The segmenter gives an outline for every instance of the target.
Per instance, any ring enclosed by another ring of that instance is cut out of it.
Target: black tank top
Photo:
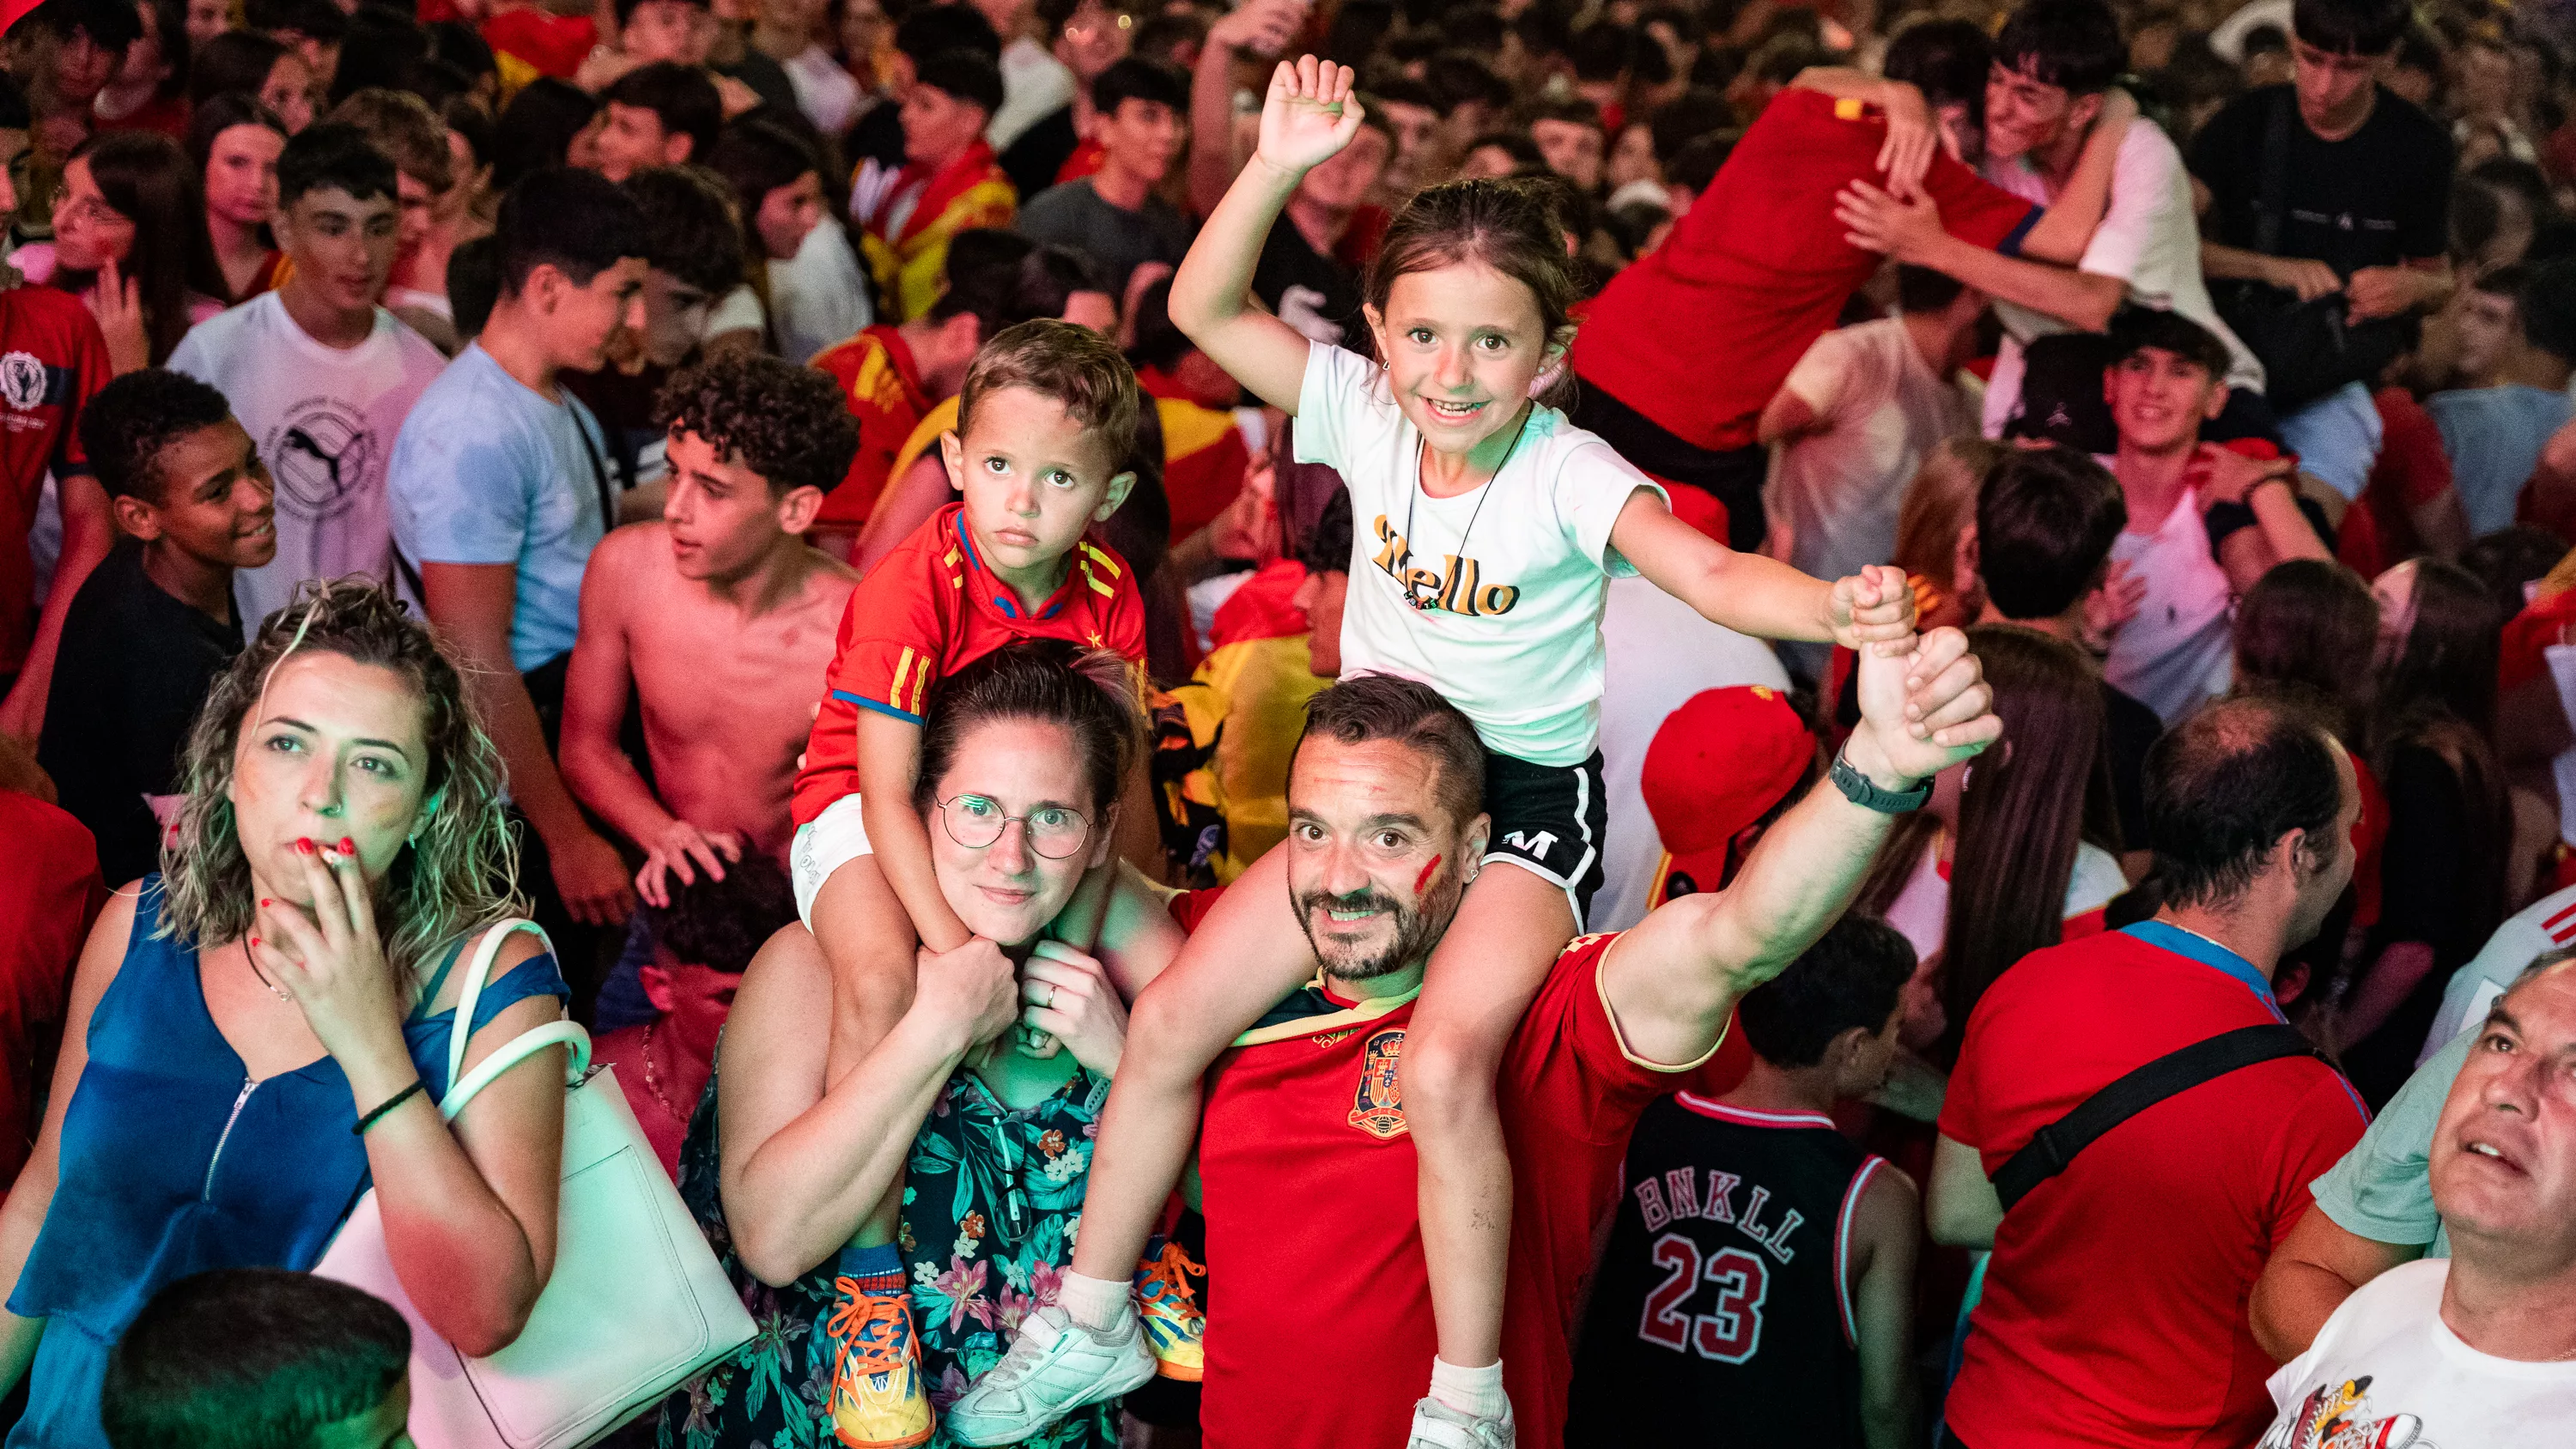
[[[1757,1112],[1686,1094],[1651,1103],[1638,1121],[1625,1162],[1622,1199],[1593,1289],[1570,1391],[1567,1449],[1643,1445],[1861,1449],[1860,1378],[1847,1268],[1853,1211],[1871,1176],[1888,1165],[1851,1144],[1821,1114]]]

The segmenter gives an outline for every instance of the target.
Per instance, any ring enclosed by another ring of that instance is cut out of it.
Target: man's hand
[[[1878,99],[1887,124],[1887,134],[1875,164],[1885,174],[1888,192],[1910,198],[1920,193],[1920,183],[1940,145],[1940,132],[1919,88],[1902,82],[1887,82]]]
[[[2270,285],[2294,292],[2303,303],[2345,289],[2345,283],[2328,264],[2316,260],[2296,258],[2268,257],[2264,265],[2264,281]]]
[[[1308,10],[1307,0],[1252,0],[1212,24],[1208,37],[1209,46],[1264,56],[1278,55],[1285,50],[1304,21]]]
[[[2403,267],[2386,266],[2357,269],[2343,287],[2351,302],[2347,320],[2354,323],[2395,316],[2417,309],[2426,301],[2429,287],[2437,282],[2440,274]]]
[[[2200,501],[2204,508],[2221,503],[2244,504],[2253,488],[2270,480],[2288,482],[2295,492],[2296,460],[2288,457],[2258,458],[2215,445],[2203,445],[2193,481],[2198,486]]]
[[[2148,582],[2144,575],[2133,573],[2124,559],[2112,563],[2100,585],[2085,597],[2081,632],[2084,645],[2096,655],[2107,653],[2118,630],[2139,612],[2148,589]]]
[[[635,890],[645,903],[660,909],[669,906],[668,875],[676,875],[681,885],[695,885],[696,877],[693,866],[704,869],[710,878],[720,881],[725,878],[725,864],[741,860],[742,848],[740,836],[728,831],[704,832],[690,822],[676,819],[651,846],[646,860],[635,876]]]
[[[1846,746],[1847,761],[1884,790],[1906,790],[1950,765],[1972,757],[2001,736],[2002,723],[1992,712],[1992,692],[1962,630],[1944,627],[1922,635],[1913,651],[1882,657],[1879,650],[1861,650],[1856,687],[1862,718]]]
[[[1874,565],[1836,581],[1829,590],[1827,624],[1835,644],[1866,653],[1903,652],[1914,634],[1917,598],[1904,572],[1891,565]],[[1864,648],[1872,643],[1882,646],[1875,651]]]
[[[634,905],[625,864],[613,845],[585,826],[545,842],[554,883],[568,913],[578,924],[601,926],[612,925],[625,919]]]
[[[1929,195],[1918,191],[1908,199],[1864,181],[1855,180],[1836,195],[1836,219],[1847,227],[1846,240],[1864,250],[1883,253],[1901,263],[1923,265],[1947,237],[1937,207]]]

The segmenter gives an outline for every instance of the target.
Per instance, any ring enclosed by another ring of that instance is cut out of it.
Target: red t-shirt
[[[79,408],[111,378],[104,342],[92,314],[77,297],[50,288],[24,285],[0,292],[0,677],[23,667],[35,624],[34,571],[27,544],[48,470],[60,477],[90,472],[76,429]]]
[[[1206,1100],[1199,1152],[1211,1283],[1233,1285],[1211,1293],[1200,1423],[1208,1449],[1325,1449],[1402,1444],[1436,1346],[1418,1227],[1416,1162],[1399,1094],[1397,1065],[1412,1003],[1313,1002],[1317,1015],[1257,1029],[1258,1042],[1223,1055]],[[1496,1084],[1516,1182],[1502,1356],[1522,1443],[1560,1443],[1570,1365],[1568,1336],[1579,1288],[1591,1268],[1594,1227],[1612,1207],[1627,1139],[1644,1105],[1688,1080],[1634,1061],[1622,1048],[1599,989],[1598,968],[1613,935],[1580,937],[1563,952],[1511,1041]]]
[[[8,841],[12,864],[0,872],[0,1051],[6,1054],[7,1069],[0,1071],[0,1191],[12,1181],[27,1159],[38,1125],[38,1105],[65,1015],[73,970],[89,929],[106,899],[93,835],[67,812],[25,794],[0,788],[0,840]]]
[[[1759,414],[1810,344],[1833,325],[1844,302],[1885,260],[1850,244],[1834,214],[1834,194],[1854,179],[1873,176],[1886,128],[1879,112],[1813,92],[1791,89],[1771,102],[1664,245],[1621,272],[1588,308],[1571,352],[1577,375],[1693,447],[1724,451],[1754,444]],[[1941,152],[1923,182],[1950,234],[1983,247],[2012,251],[2041,210],[1985,182]]]
[[[890,478],[895,459],[932,405],[921,382],[917,362],[896,327],[875,325],[814,357],[810,365],[830,375],[841,389],[844,404],[859,427],[859,448],[842,483],[827,495],[814,526],[827,530],[854,530],[865,522]]]
[[[845,609],[826,686],[792,798],[795,823],[811,823],[831,802],[859,790],[856,721],[862,707],[919,725],[930,685],[994,649],[1022,638],[1062,639],[1110,649],[1140,666],[1145,654],[1144,607],[1131,569],[1114,551],[1090,538],[1078,545],[1065,584],[1032,614],[980,561],[960,503],[950,503],[930,518],[861,580]]]
[[[2312,1057],[2269,1061],[2205,1083],[2121,1123],[2005,1215],[1946,1410],[1948,1425],[1975,1449],[2061,1449],[2065,1445],[2239,1448],[2259,1438],[2275,1412],[2264,1385],[2275,1366],[2250,1335],[2246,1303],[2267,1258],[2311,1205],[2308,1186],[2358,1140],[2367,1119],[2345,1080]],[[2032,953],[1999,978],[1975,1006],[1939,1121],[1940,1133],[1977,1150],[1993,1173],[2036,1133],[2113,1080],[2157,1057],[2229,1029],[2280,1021],[2268,984],[2209,943],[2157,921]]]

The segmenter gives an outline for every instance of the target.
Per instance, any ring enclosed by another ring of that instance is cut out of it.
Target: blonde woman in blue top
[[[9,1445],[105,1446],[98,1405],[106,1351],[146,1300],[170,1280],[211,1267],[311,1267],[372,1180],[393,1265],[429,1325],[469,1354],[492,1354],[518,1336],[553,1266],[565,1059],[550,1049],[503,1074],[450,1125],[440,1118],[460,952],[511,914],[499,761],[427,631],[372,582],[309,584],[215,683],[183,753],[184,804],[160,873],[124,887],[99,919],[77,968],[57,1071],[35,1153],[0,1210],[0,1275],[10,1289],[0,1327],[0,1387],[29,1377],[29,1406]],[[536,938],[521,932],[503,942],[464,1057],[468,1069],[523,1031],[559,1017],[563,980]]]

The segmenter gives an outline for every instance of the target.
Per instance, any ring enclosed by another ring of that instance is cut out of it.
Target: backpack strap
[[[2291,128],[2296,121],[2296,88],[2284,85],[2279,88],[2269,111],[2262,145],[2252,251],[2266,255],[2277,255],[2286,214]]]
[[[2305,1054],[2326,1061],[2294,1026],[2269,1022],[2225,1032],[2154,1059],[2106,1085],[2061,1118],[2043,1127],[1992,1175],[1992,1183],[2005,1212],[2040,1184],[2063,1171],[2082,1150],[2117,1126],[2153,1106],[2205,1082],[2263,1062]]]

